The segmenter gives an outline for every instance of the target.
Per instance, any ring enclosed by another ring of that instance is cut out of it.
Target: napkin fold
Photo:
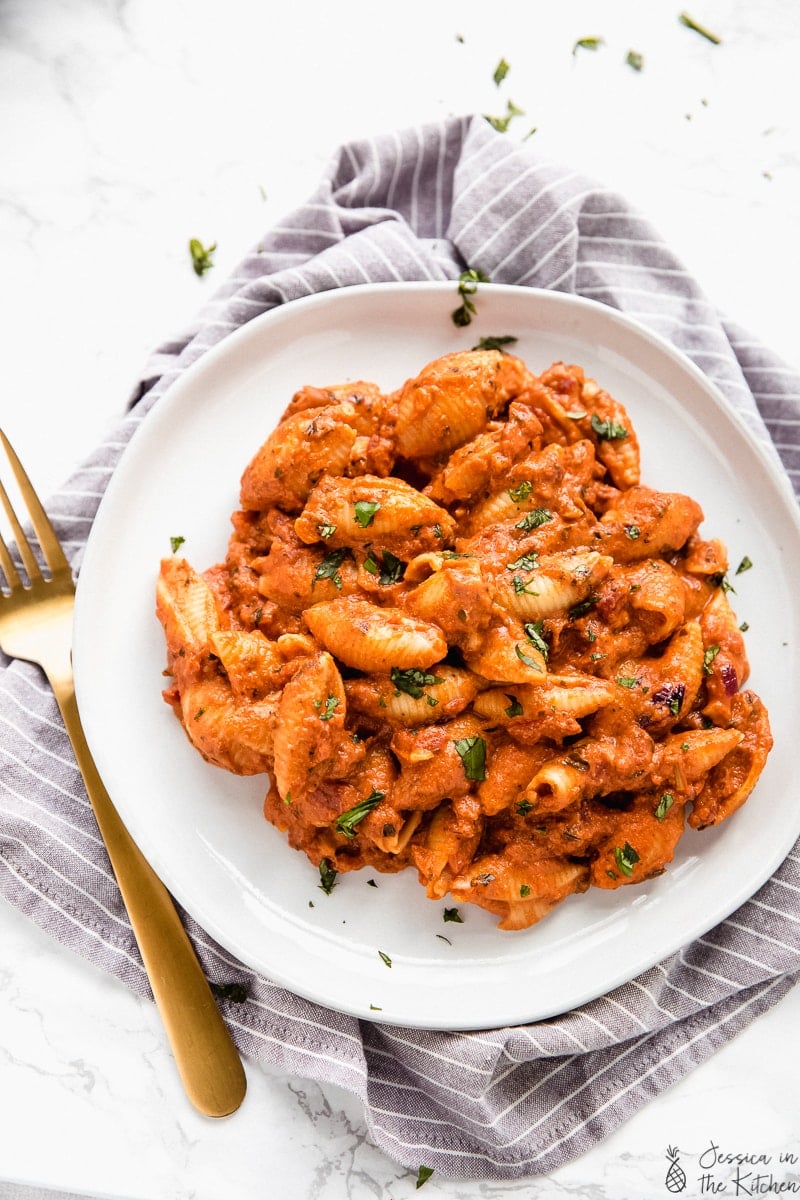
[[[780,458],[797,492],[800,475],[800,376],[716,310],[661,238],[625,200],[565,165],[542,160],[531,147],[495,132],[483,118],[467,116],[343,145],[308,202],[269,231],[184,332],[155,353],[119,426],[52,499],[49,512],[76,570],[105,484],[142,418],[189,365],[234,329],[275,306],[318,292],[365,282],[456,278],[469,265],[494,281],[571,292],[617,307],[680,348],[712,379],[758,440]],[[361,1097],[371,1137],[384,1152],[411,1169],[423,1164],[450,1178],[510,1179],[546,1173],[592,1147],[641,1107],[706,1059],[790,989],[800,973],[800,850],[796,846],[768,883],[727,920],[679,952],[611,993],[551,1020],[475,1033],[420,1031],[357,1020],[294,996],[239,963],[184,913],[185,924],[211,981],[244,984],[248,999],[219,1001],[242,1053],[291,1073],[341,1085]],[[5,896],[61,942],[116,976],[139,994],[150,994],[146,975],[52,695],[37,667],[1,658],[0,668],[0,885]]]

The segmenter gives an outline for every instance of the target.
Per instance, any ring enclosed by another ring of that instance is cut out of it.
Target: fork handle
[[[71,678],[50,679],[124,901],[184,1088],[192,1104],[203,1114],[213,1117],[227,1116],[239,1107],[246,1092],[246,1078],[242,1062],[168,891],[144,857],[121,820],[101,780],[85,738]]]

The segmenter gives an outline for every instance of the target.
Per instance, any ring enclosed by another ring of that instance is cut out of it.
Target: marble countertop
[[[118,418],[144,361],[155,345],[181,327],[265,229],[307,197],[337,146],[347,139],[464,112],[501,113],[509,96],[524,112],[508,130],[626,194],[671,244],[717,306],[800,368],[794,280],[800,277],[800,9],[785,0],[698,0],[690,15],[722,39],[718,45],[682,24],[672,0],[576,0],[561,6],[412,0],[391,11],[366,0],[275,7],[242,0],[0,0],[0,230],[3,379],[0,420],[43,494],[54,489]],[[126,1200],[216,1200],[223,1195],[323,1200],[416,1195],[415,1176],[384,1157],[370,1142],[358,1102],[346,1093],[247,1064],[249,1092],[241,1111],[220,1123],[201,1119],[183,1097],[154,1007],[64,950],[4,903],[0,908],[0,1200],[66,1193]],[[776,1181],[800,1180],[800,1111],[796,1082],[800,995],[799,990],[593,1151],[544,1179],[500,1184],[429,1179],[426,1199],[531,1196],[645,1200],[666,1195],[667,1144],[681,1147],[690,1195],[737,1194],[733,1168],[721,1154],[766,1156]],[[188,238],[217,243],[214,271],[200,280],[191,270]],[[492,77],[501,58],[510,66],[501,92]],[[640,72],[625,62],[631,49],[643,55]],[[572,47],[589,37],[601,39],[595,49]]]

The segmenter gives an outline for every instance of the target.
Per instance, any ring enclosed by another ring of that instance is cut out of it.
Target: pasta
[[[302,387],[242,473],[240,500],[224,560],[200,572],[175,553],[161,563],[155,604],[165,635],[169,684],[163,693],[196,749],[213,766],[240,774],[268,776],[264,814],[317,867],[328,890],[339,873],[368,866],[384,873],[414,868],[428,896],[486,908],[504,930],[527,929],[572,894],[644,882],[664,872],[684,831],[718,824],[748,800],[773,744],[765,705],[746,685],[749,669],[744,640],[728,598],[726,546],[700,535],[704,512],[689,496],[655,490],[641,481],[637,437],[624,407],[578,366],[556,362],[537,376],[514,355],[483,349],[444,355],[390,393],[372,382]]]

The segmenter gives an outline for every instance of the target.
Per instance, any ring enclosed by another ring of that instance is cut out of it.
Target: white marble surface
[[[618,188],[650,218],[719,305],[799,367],[797,303],[790,285],[800,276],[800,9],[790,0],[693,0],[692,16],[723,37],[718,46],[680,25],[673,0],[574,0],[556,7],[534,0],[491,6],[471,0],[408,1],[394,8],[363,0],[297,5],[199,0],[0,0],[0,313],[3,335],[2,421],[42,492],[55,488],[119,414],[144,359],[157,342],[182,326],[214,285],[272,222],[307,196],[336,146],[345,139],[465,111],[501,114],[508,98],[524,109],[508,136],[531,135],[543,149]],[[39,1188],[126,1200],[214,1200],[223,1195],[329,1200],[412,1196],[415,1179],[371,1146],[357,1101],[343,1093],[247,1065],[250,1092],[241,1111],[220,1123],[205,1122],[183,1099],[154,1009],[59,947],[4,904],[0,921],[0,1199],[34,1196]],[[690,1182],[684,1195],[737,1194],[733,1167],[717,1164],[703,1185],[700,1155],[714,1142],[724,1151],[772,1156],[773,1177],[800,1190],[800,1164],[778,1163],[781,1152],[800,1156],[800,1106],[796,1081],[800,996],[797,992],[595,1150],[544,1180],[499,1184],[429,1180],[425,1197],[638,1198],[665,1196],[666,1145],[679,1145]],[[191,271],[186,244],[191,236],[218,243],[214,272],[200,281]],[[600,49],[571,52],[579,37],[603,37]],[[491,78],[501,56],[511,68],[499,89]],[[639,74],[624,63],[631,48],[645,57]]]

